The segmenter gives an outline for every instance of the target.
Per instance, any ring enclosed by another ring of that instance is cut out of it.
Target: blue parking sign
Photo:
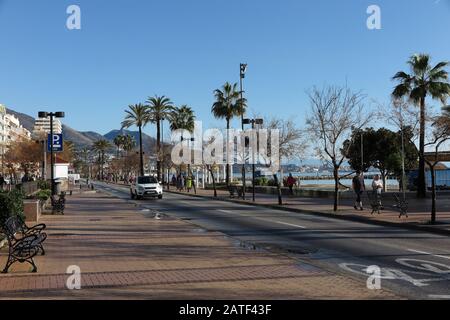
[[[53,152],[63,152],[63,138],[62,134],[53,134],[53,138],[50,133],[48,136],[47,151],[50,152],[51,152],[51,144],[53,144]]]

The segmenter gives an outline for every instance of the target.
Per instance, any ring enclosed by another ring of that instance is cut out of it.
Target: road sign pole
[[[52,195],[56,195],[55,181],[54,178],[54,158],[53,139],[53,115],[50,115],[50,144],[51,164],[51,187]]]

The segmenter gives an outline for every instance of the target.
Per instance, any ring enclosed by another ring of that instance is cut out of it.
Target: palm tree
[[[128,134],[124,136],[123,137],[122,148],[127,154],[128,156],[128,152],[132,151],[136,146],[136,142],[133,136],[132,136]]]
[[[182,105],[181,107],[175,108],[169,118],[170,126],[171,131],[182,129],[186,130],[192,133],[194,131],[195,121],[195,117],[194,113],[192,109],[186,105]]]
[[[444,68],[450,64],[447,62],[440,62],[433,67],[430,64],[431,57],[426,54],[415,54],[407,62],[411,69],[411,74],[401,71],[396,74],[392,79],[399,82],[392,94],[395,99],[407,97],[411,102],[420,107],[419,167],[418,188],[418,198],[426,198],[425,167],[425,158],[426,114],[426,99],[428,95],[433,99],[440,99],[444,105],[446,100],[450,95],[450,84],[448,81],[448,73]]]
[[[169,118],[174,109],[174,107],[170,99],[164,96],[156,96],[154,97],[150,97],[147,101],[148,105],[148,111],[152,120],[152,122],[156,123],[157,133],[157,174],[158,180],[161,180],[161,157],[160,159],[161,151],[161,121]]]
[[[104,180],[104,165],[106,161],[105,160],[105,154],[108,149],[112,147],[109,141],[107,140],[102,139],[95,142],[94,142],[93,146],[93,150],[98,153],[99,157],[99,161],[101,173],[101,180]]]
[[[231,120],[235,117],[241,116],[245,114],[246,104],[246,99],[240,99],[240,93],[237,88],[237,83],[233,84],[226,82],[222,88],[222,90],[218,89],[214,91],[216,101],[214,103],[212,107],[212,113],[215,118],[222,119],[226,119],[227,133],[227,145],[229,138],[228,131],[230,128],[230,124]],[[228,187],[230,184],[230,166],[227,160],[226,169],[226,181]]]
[[[145,173],[144,170],[143,148],[142,137],[142,128],[146,126],[152,120],[148,111],[148,107],[142,104],[129,105],[129,110],[125,110],[126,115],[125,119],[122,123],[122,128],[128,128],[132,126],[137,126],[139,130],[139,136],[140,158],[140,173],[143,177]]]
[[[191,133],[194,131],[195,123],[195,117],[194,112],[191,108],[186,105],[183,105],[178,108],[175,108],[171,115],[169,119],[171,131],[180,130],[186,130]],[[190,163],[188,165],[188,171],[191,175]]]
[[[83,168],[83,173],[85,176],[85,177],[89,178],[89,174],[90,172],[89,167],[89,163],[90,149],[86,147],[84,147],[79,151],[79,155],[81,162],[82,160]]]
[[[120,134],[116,136],[113,141],[114,144],[117,148],[117,157],[118,159],[120,155],[120,151],[121,147],[123,147],[125,136],[124,136]]]

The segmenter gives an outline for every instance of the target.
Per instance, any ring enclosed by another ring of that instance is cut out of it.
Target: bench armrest
[[[32,227],[27,228],[26,233],[26,234],[30,234],[39,233],[46,229],[46,225],[44,224],[39,224]]]

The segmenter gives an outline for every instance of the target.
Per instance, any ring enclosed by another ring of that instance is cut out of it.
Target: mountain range
[[[63,124],[63,136],[65,141],[72,141],[77,149],[88,148],[92,146],[94,142],[102,139],[106,139],[112,143],[115,138],[119,135],[126,135],[128,134],[134,137],[137,146],[139,143],[139,132],[126,130],[113,130],[104,135],[92,131],[84,132],[78,131],[68,126]],[[35,118],[26,114],[9,109],[7,109],[7,113],[15,115],[19,120],[22,126],[31,132],[33,132],[35,122]],[[144,152],[150,154],[155,151],[156,139],[148,135],[143,133],[143,144]]]

